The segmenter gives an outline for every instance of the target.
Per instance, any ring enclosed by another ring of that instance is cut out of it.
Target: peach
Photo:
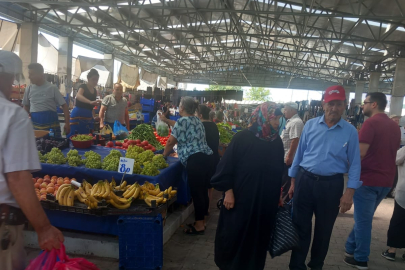
[[[44,183],[50,184],[49,183],[52,181],[49,179],[44,179]]]
[[[60,177],[57,179],[57,184],[62,185],[64,181],[64,179]]]
[[[49,175],[46,175],[42,178],[47,179],[51,179]]]
[[[70,180],[64,180],[64,184],[70,184]]]
[[[51,179],[57,180],[59,178],[56,176],[52,176]]]
[[[40,179],[37,179],[37,183],[42,184],[43,183],[43,179],[42,178],[38,178]]]
[[[55,184],[56,184],[56,181],[58,180],[53,179],[52,178],[50,183]]]
[[[35,188],[39,189],[41,184],[39,183],[35,183],[34,186]]]
[[[54,193],[54,188],[52,187],[48,187],[46,190],[47,193]]]
[[[46,188],[42,188],[40,191],[40,194],[43,195],[45,194],[46,196],[47,192],[47,189]]]
[[[42,188],[46,188],[47,187],[47,183],[43,182],[40,186]]]

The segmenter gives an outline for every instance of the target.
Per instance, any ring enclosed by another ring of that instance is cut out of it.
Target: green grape
[[[111,150],[109,154],[103,160],[102,165],[102,169],[109,171],[117,171],[118,169],[120,158],[122,155],[120,151],[116,150]]]
[[[93,140],[93,137],[88,135],[77,135],[71,140],[76,141],[86,141]]]
[[[140,174],[142,173],[142,169],[139,163],[137,162],[135,162],[134,165],[133,170],[133,174]]]
[[[136,161],[140,163],[140,164],[144,164],[146,162],[150,162],[154,156],[153,152],[150,150],[148,150],[144,152],[139,154],[137,157]]]
[[[152,163],[159,169],[163,169],[168,167],[169,166],[165,160],[163,156],[164,155],[159,154],[157,155],[155,155],[152,159]]]
[[[99,154],[93,151],[89,151],[84,154],[84,155],[86,158],[84,161],[85,166],[86,168],[95,169],[101,169],[102,166],[101,157]]]
[[[54,147],[47,155],[47,163],[50,164],[58,164],[56,165],[64,164],[66,163],[66,159],[64,155],[63,154],[60,149]]]
[[[78,150],[74,149],[71,149],[67,154],[67,158],[71,157],[72,156],[79,156]]]
[[[71,166],[75,167],[79,166],[83,164],[83,162],[80,156],[72,156],[68,158],[68,164]]]
[[[160,173],[158,169],[153,163],[149,162],[145,162],[144,165],[141,175],[154,176],[158,175]]]
[[[143,148],[133,145],[129,146],[128,148],[125,156],[126,158],[137,159],[138,155],[139,154],[145,151]]]
[[[41,163],[46,163],[47,159],[47,155],[45,154],[46,155],[42,155],[40,151],[38,151],[38,155]]]

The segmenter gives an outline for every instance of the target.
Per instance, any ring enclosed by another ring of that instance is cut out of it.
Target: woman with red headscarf
[[[220,270],[245,270],[250,269],[259,270],[264,268],[271,233],[277,212],[280,196],[283,167],[283,158],[284,154],[283,145],[278,133],[279,118],[283,115],[273,102],[267,102],[258,106],[249,120],[249,128],[236,134],[229,145],[217,167],[216,173],[211,180],[211,185],[217,190],[225,192],[224,202],[221,210],[216,234],[215,247],[215,261]]]

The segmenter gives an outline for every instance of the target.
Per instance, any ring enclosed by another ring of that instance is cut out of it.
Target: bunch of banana
[[[114,194],[116,193],[112,192],[111,191],[110,198],[107,202],[112,205],[116,208],[121,209],[125,209],[129,208],[134,198],[135,197],[129,197],[128,199],[124,198],[121,198]],[[135,187],[134,189],[136,190],[137,188]]]
[[[141,188],[137,182],[132,185],[128,186],[127,190],[123,193],[123,197],[126,199],[128,199],[132,197],[133,199],[137,199],[138,195],[139,196],[141,189]]]
[[[95,184],[91,190],[90,195],[96,198],[101,199],[105,199],[109,196],[111,192],[111,188],[110,185],[107,180],[102,181],[101,179],[97,184]]]
[[[84,189],[84,194],[78,191],[76,191],[76,196],[78,199],[78,200],[87,205],[89,209],[96,209],[99,201],[92,195],[93,188],[91,184],[84,180],[82,183],[83,191]],[[77,193],[80,193],[80,196],[77,195]],[[96,187],[98,183],[93,186]]]
[[[73,206],[75,197],[75,191],[73,187],[69,184],[64,184],[62,185],[61,185],[57,192],[56,196],[57,202],[58,200],[59,205],[66,206]]]
[[[175,195],[177,194],[177,190],[173,190],[171,185],[170,187],[163,192],[163,193],[168,195],[169,200],[170,199]]]
[[[152,207],[152,201],[156,201],[156,206],[160,205],[158,204],[163,204],[167,202],[167,199],[165,198],[163,198],[163,193],[161,197],[154,196],[149,194],[145,192],[145,198],[144,200],[146,204],[150,207]]]
[[[116,185],[114,188],[114,190],[121,191],[126,191],[129,186],[127,186],[127,181],[124,181],[120,184],[122,185]],[[114,181],[115,183],[115,180]]]
[[[117,185],[115,180],[113,176],[112,179],[110,183],[110,185],[111,189],[115,189],[115,188]]]
[[[159,184],[156,184],[156,185],[153,190],[148,189],[150,190],[147,192],[151,195],[155,196],[161,193],[160,189]],[[163,194],[162,195],[163,197]]]

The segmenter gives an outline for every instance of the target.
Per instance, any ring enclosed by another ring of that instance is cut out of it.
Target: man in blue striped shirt
[[[292,166],[289,171],[289,175],[292,179],[289,195],[294,198],[293,203],[293,221],[297,227],[300,238],[300,250],[292,252],[290,263],[290,270],[307,270],[305,263],[311,242],[312,218],[315,213],[315,227],[311,253],[311,259],[307,266],[314,270],[322,269],[328,250],[331,235],[338,212],[344,213],[350,209],[353,203],[354,191],[363,184],[360,180],[361,165],[358,135],[357,131],[352,125],[341,118],[346,108],[345,89],[341,86],[332,86],[325,91],[323,103],[323,107],[325,112],[324,116],[319,117],[309,120],[304,127]],[[343,195],[344,183],[343,173],[349,173],[349,179],[345,193]]]

